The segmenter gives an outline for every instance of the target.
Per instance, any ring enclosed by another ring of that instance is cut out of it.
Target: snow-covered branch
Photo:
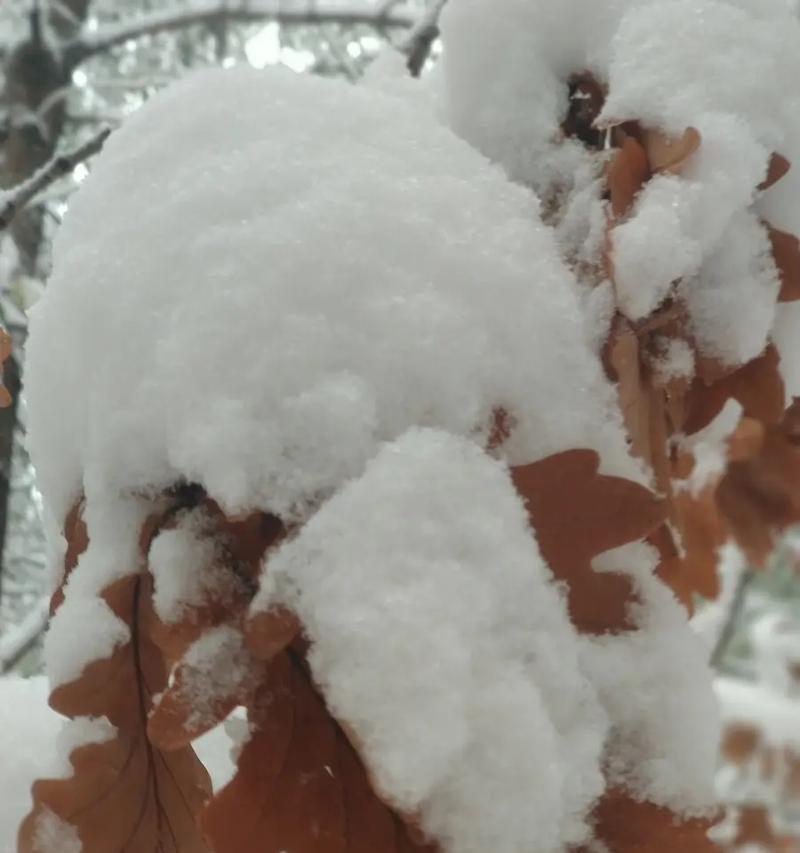
[[[439,17],[447,0],[433,0],[425,12],[417,21],[399,47],[402,53],[406,55],[408,69],[414,78],[419,76],[430,54],[433,45],[439,36]]]
[[[105,28],[93,33],[85,33],[66,47],[65,55],[68,65],[74,67],[90,57],[133,39],[164,32],[174,31],[197,25],[213,26],[222,22],[255,22],[271,20],[286,24],[315,24],[368,25],[376,27],[392,26],[409,28],[413,26],[417,17],[413,9],[395,3],[375,5],[358,2],[343,3],[339,0],[311,0],[289,3],[284,0],[252,0],[235,4],[221,2],[207,2],[188,8],[169,9],[131,21],[119,26]]]
[[[24,207],[37,195],[57,180],[69,174],[80,164],[100,151],[111,131],[108,127],[103,129],[71,152],[54,157],[28,179],[0,195],[0,231],[5,230]]]

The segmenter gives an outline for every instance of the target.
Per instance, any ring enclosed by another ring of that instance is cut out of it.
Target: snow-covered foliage
[[[678,138],[689,126],[698,130],[703,143],[681,176],[658,174],[642,190],[629,217],[613,231],[615,280],[621,309],[632,321],[644,318],[677,287],[690,315],[692,330],[704,353],[728,364],[739,364],[761,353],[774,322],[778,281],[762,216],[777,228],[796,233],[800,224],[795,196],[800,173],[794,168],[776,191],[759,198],[755,188],[765,179],[771,154],[776,150],[791,162],[800,162],[800,107],[793,83],[800,73],[800,29],[792,2],[748,0],[622,0],[595,4],[577,0],[495,0],[457,0],[447,5],[442,20],[445,111],[457,132],[506,168],[514,179],[533,185],[544,200],[560,195],[557,230],[564,247],[582,261],[600,253],[605,205],[597,162],[578,139],[564,139],[559,132],[571,77],[588,71],[608,88],[598,125],[603,129],[631,120]]]
[[[800,31],[785,2],[630,0],[605,4],[558,0],[451,0],[443,19],[442,89],[417,98],[387,65],[362,88],[272,69],[195,74],[152,101],[112,137],[59,233],[51,282],[33,317],[27,380],[32,425],[30,441],[53,529],[66,527],[69,550],[54,548],[54,580],[65,582],[47,646],[54,701],[71,712],[82,681],[126,654],[145,639],[174,667],[147,720],[116,720],[112,730],[157,742],[165,716],[186,712],[180,736],[207,728],[239,703],[250,708],[249,761],[264,732],[262,716],[290,690],[267,695],[266,710],[253,698],[276,672],[266,666],[292,645],[383,800],[447,853],[551,853],[595,840],[598,802],[621,795],[703,835],[714,800],[711,786],[719,725],[703,648],[664,580],[690,549],[678,532],[677,493],[694,499],[729,466],[728,443],[750,399],[729,406],[689,442],[665,413],[664,394],[687,394],[700,364],[722,376],[760,356],[770,341],[785,276],[762,218],[791,230],[792,200],[758,190],[772,166],[800,156],[796,100],[778,95],[800,71]],[[621,616],[605,629],[587,628],[574,615],[583,569],[598,586],[615,587]],[[584,527],[537,521],[562,488],[577,508],[607,501],[618,517],[588,514]],[[645,164],[626,205],[615,198],[624,126]],[[278,615],[296,629],[267,653],[253,638],[255,623]],[[637,487],[643,528],[628,536],[624,497]],[[570,111],[598,96],[594,125],[581,127]],[[676,310],[651,342],[646,321],[664,306]],[[681,481],[669,468],[679,448],[697,467]],[[574,558],[566,539],[606,544]],[[685,603],[693,591],[691,577],[668,581]],[[653,429],[631,420],[631,409],[647,404]],[[737,67],[750,54],[762,62],[744,82]],[[51,827],[46,802],[28,826]],[[636,349],[624,367],[622,326]],[[787,331],[776,335],[783,354],[793,345]],[[556,483],[559,469],[576,480]]]

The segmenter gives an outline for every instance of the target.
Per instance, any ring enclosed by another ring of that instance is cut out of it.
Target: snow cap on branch
[[[432,425],[485,442],[496,406],[512,410],[516,424],[506,450],[519,463],[572,447],[593,447],[605,453],[604,464],[634,477],[613,395],[582,327],[576,285],[539,216],[536,199],[406,98],[279,70],[198,73],[158,96],[114,134],[73,204],[56,241],[53,278],[33,317],[27,383],[31,414],[31,445],[47,501],[61,519],[76,496],[164,488],[181,479],[199,483],[230,512],[258,508],[286,516],[300,514],[362,470],[379,446],[415,425]]]

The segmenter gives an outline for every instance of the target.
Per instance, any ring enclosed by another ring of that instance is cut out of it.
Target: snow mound
[[[47,503],[58,520],[81,490],[88,496],[159,489],[182,479],[200,483],[229,513],[257,508],[299,517],[350,477],[357,476],[380,445],[415,425],[436,426],[483,442],[497,404],[512,411],[518,425],[507,452],[524,463],[570,447],[590,446],[606,452],[606,465],[633,476],[611,391],[587,342],[574,281],[540,219],[536,200],[407,98],[276,69],[198,72],[155,98],[113,135],[72,205],[55,244],[53,277],[32,319],[27,371],[32,450]]]
[[[466,853],[550,852],[586,839],[586,812],[605,787],[600,767],[608,723],[590,683],[579,667],[578,641],[562,599],[532,537],[526,513],[505,468],[471,443],[433,430],[412,430],[380,452],[360,479],[341,490],[267,564],[256,611],[281,602],[297,612],[313,645],[308,660],[334,715],[347,722],[379,788],[400,811],[420,816],[422,828],[451,850]]]

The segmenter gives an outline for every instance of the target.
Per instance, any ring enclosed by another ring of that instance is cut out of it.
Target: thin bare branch
[[[399,46],[400,51],[407,57],[407,66],[412,77],[419,77],[429,57],[433,45],[439,37],[439,18],[447,0],[431,0],[430,5],[414,25],[409,33]]]
[[[350,4],[317,2],[313,0],[288,6],[284,0],[252,0],[236,4],[213,2],[186,8],[168,10],[145,16],[122,25],[85,33],[66,46],[64,53],[67,65],[72,68],[89,58],[128,41],[155,34],[179,30],[198,25],[213,27],[223,22],[257,22],[269,20],[285,24],[337,24],[350,26],[363,25],[408,28],[413,25],[415,18],[413,11],[405,6],[371,6],[355,0]]]
[[[0,231],[7,229],[16,216],[41,192],[59,179],[69,174],[79,165],[95,154],[99,152],[111,132],[110,128],[104,128],[89,140],[71,152],[55,156],[25,181],[0,194]]]

